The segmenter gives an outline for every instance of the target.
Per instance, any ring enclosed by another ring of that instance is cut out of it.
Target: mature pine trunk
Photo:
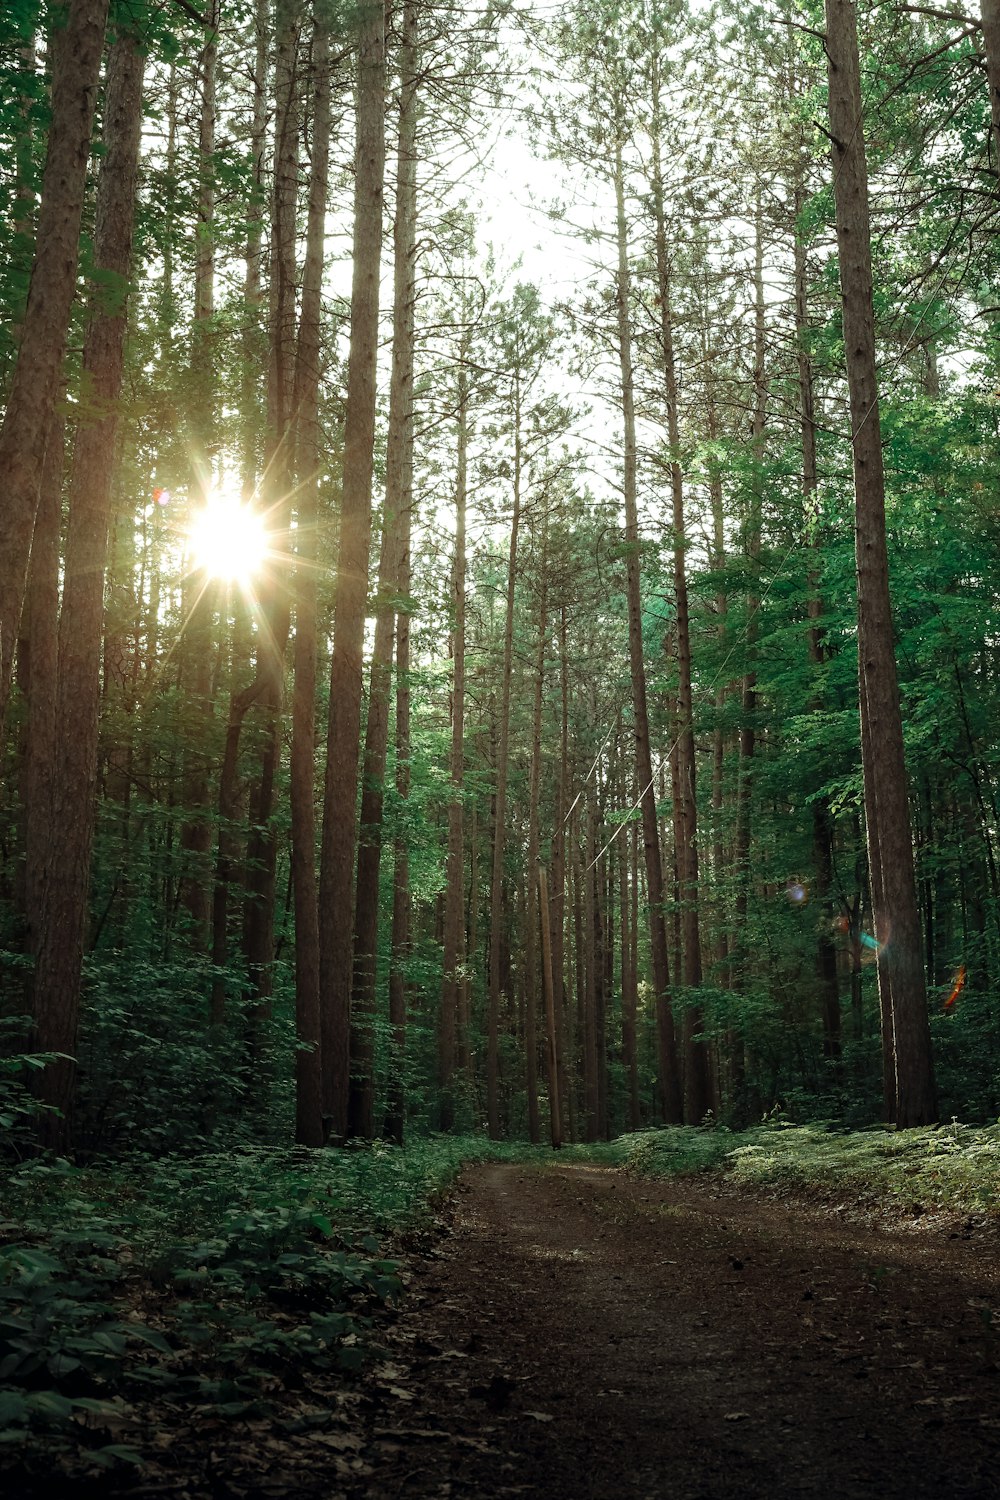
[[[74,450],[60,630],[56,720],[59,730],[34,988],[36,1040],[39,1050],[75,1054],[94,824],[104,578],[126,330],[126,301],[122,295],[130,270],[141,117],[141,96],[144,61],[133,33],[123,29],[110,53],[104,109],[104,154],[98,186],[94,235],[94,268],[101,274],[85,339],[83,367],[90,405],[79,426]],[[42,1116],[43,1136],[52,1147],[66,1147],[74,1080],[74,1063],[64,1059],[46,1069],[41,1082],[42,1100],[62,1113]],[[109,283],[116,293],[109,307],[106,298]]]
[[[468,377],[464,348],[460,351],[457,378],[457,449],[455,503],[456,522],[452,585],[453,591],[450,797],[448,807],[448,840],[438,1072],[441,1097],[440,1120],[442,1130],[450,1130],[454,1123],[453,1075],[455,1066],[460,990],[463,984],[459,969],[464,957],[465,920],[463,803],[465,750],[464,745],[466,632],[465,625],[468,410]]]
[[[532,723],[532,748],[529,793],[529,809],[525,893],[524,994],[524,1026],[525,1080],[529,1137],[534,1144],[540,1139],[537,1062],[538,1058],[537,1022],[539,982],[537,928],[537,886],[532,873],[538,868],[540,841],[539,810],[542,758],[542,715],[546,640],[548,627],[547,598],[548,517],[542,520],[543,530],[540,569],[541,576]]]
[[[552,958],[557,1051],[559,1067],[560,1099],[564,1115],[569,1103],[564,1022],[566,1005],[565,964],[565,914],[566,846],[570,777],[568,745],[569,727],[568,637],[566,605],[560,606],[558,635],[560,672],[560,745],[556,817],[557,823],[552,845],[552,872],[553,876],[551,900]]]
[[[219,24],[219,0],[210,0],[205,9],[206,38],[199,61],[198,199],[194,265],[194,308],[190,380],[193,477],[192,493],[202,502],[210,489],[215,440],[215,372],[212,354],[215,305],[215,168],[217,36]],[[198,739],[185,747],[185,805],[188,816],[181,830],[180,843],[185,855],[180,899],[189,917],[191,945],[202,952],[209,941],[211,909],[209,856],[213,829],[208,817],[209,783],[203,736],[212,715],[212,625],[216,589],[211,579],[194,576],[196,597],[185,621],[184,660],[190,674],[188,692],[197,710]]]
[[[885,524],[883,467],[878,403],[867,177],[855,12],[849,0],[826,0],[829,106],[846,358],[850,398],[856,503],[856,547],[862,751],[868,844],[876,934],[881,947],[878,964],[880,998],[887,994],[892,1017],[896,1124],[901,1128],[933,1123],[937,1113],[913,858],[902,729],[894,649]]]
[[[541,972],[546,1024],[546,1072],[549,1098],[550,1138],[553,1148],[559,1148],[562,1143],[558,1042],[558,1024],[555,1000],[552,961],[551,908],[545,871],[540,864],[538,870],[538,895],[540,919]]]
[[[353,968],[352,882],[356,841],[356,802],[360,740],[364,629],[368,582],[373,467],[384,163],[385,67],[385,30],[383,5],[367,0],[358,10],[355,182],[351,327],[342,473],[342,495],[330,691],[320,889],[324,1104],[335,1139],[346,1137],[348,1126],[350,1055],[350,1002]]]
[[[684,983],[689,990],[697,990],[702,983],[697,834],[696,766],[693,721],[692,672],[687,577],[683,478],[681,469],[677,378],[673,331],[672,296],[660,147],[661,113],[659,54],[654,50],[652,77],[652,183],[654,204],[657,276],[671,482],[676,646],[678,672],[676,753],[679,797],[675,819],[678,880],[683,943]],[[684,1117],[686,1124],[699,1124],[710,1108],[712,1098],[708,1047],[699,1037],[704,1025],[700,1007],[688,1004],[684,1012]]]
[[[254,186],[247,209],[244,287],[245,321],[241,340],[243,361],[241,392],[241,485],[244,501],[250,503],[257,486],[258,432],[264,424],[259,419],[258,371],[265,354],[258,318],[261,301],[261,267],[264,225],[263,188],[268,102],[266,83],[268,46],[268,0],[255,0],[255,43],[251,140]],[[240,800],[239,750],[245,716],[265,687],[259,679],[237,687],[249,665],[250,645],[245,606],[238,600],[232,654],[233,690],[231,694],[218,795],[218,834],[211,916],[213,977],[210,1013],[213,1025],[222,1026],[225,1014],[226,982],[223,976],[229,962],[230,887],[236,873],[243,835],[237,824]]]
[[[407,1012],[407,988],[405,970],[411,942],[411,905],[408,844],[405,816],[400,815],[394,842],[393,904],[390,946],[389,1015],[391,1034],[386,1130],[387,1137],[402,1146],[405,1120],[405,1095],[404,1076]],[[396,617],[396,791],[402,809],[410,793],[411,776],[410,683],[410,617],[408,608],[402,608]],[[405,448],[407,467],[402,480],[402,489],[408,500],[401,513],[399,592],[402,599],[408,599],[411,585],[412,451],[412,444]]]
[[[663,879],[650,744],[644,661],[643,657],[637,488],[637,459],[629,303],[630,280],[624,194],[624,170],[620,135],[616,138],[614,172],[617,214],[618,266],[618,326],[624,430],[624,482],[626,518],[628,633],[635,735],[636,774],[641,805],[649,906],[650,938],[658,1030],[661,1103],[663,1118],[669,1123],[680,1123],[683,1114],[670,995],[669,963],[664,910]]]
[[[394,629],[400,596],[401,538],[409,522],[404,516],[412,504],[413,390],[417,250],[417,134],[419,60],[417,50],[417,5],[408,0],[403,10],[398,62],[400,78],[396,208],[394,226],[394,286],[393,335],[386,464],[386,484],[376,618],[364,753],[356,891],[351,1026],[350,1135],[369,1138],[374,1132],[374,1036],[379,884]]]
[[[81,217],[108,4],[108,0],[72,0],[55,10],[53,37],[54,55],[48,148],[38,219],[35,257],[13,378],[0,433],[0,582],[0,737],[3,729],[25,587],[46,443],[57,393],[76,281]]]
[[[501,975],[501,948],[503,937],[503,877],[506,823],[511,687],[513,660],[514,611],[519,528],[521,515],[521,482],[522,456],[520,371],[515,369],[514,428],[515,444],[512,517],[509,543],[500,712],[498,728],[493,851],[490,896],[490,931],[487,1051],[487,1114],[490,1139],[498,1139],[500,1131],[499,1106],[499,1032],[502,980]]]
[[[315,3],[312,54],[312,90],[311,173],[295,386],[297,499],[294,667],[290,776],[292,871],[295,918],[296,1069],[296,1142],[313,1148],[323,1144],[321,1065],[318,898],[315,855],[315,731],[317,668],[317,542],[319,474],[321,443],[318,403],[321,357],[322,294],[331,125],[329,36],[322,3]]]
[[[268,368],[264,490],[269,527],[281,537],[289,531],[293,485],[294,389],[296,362],[296,220],[301,102],[299,55],[302,16],[299,0],[281,0],[276,11],[275,129],[270,306],[270,356]],[[255,1004],[251,1019],[250,1052],[258,1052],[257,1023],[269,1013],[274,953],[275,884],[278,835],[273,820],[282,742],[281,726],[285,655],[290,631],[290,599],[285,577],[267,578],[262,628],[258,633],[256,674],[261,684],[259,697],[264,719],[259,771],[251,802],[251,831],[247,847],[247,894],[244,940],[250,985]]]

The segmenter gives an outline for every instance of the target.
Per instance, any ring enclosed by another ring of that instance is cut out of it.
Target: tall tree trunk
[[[365,1],[358,10],[354,224],[350,346],[342,471],[342,494],[329,711],[320,887],[324,1102],[335,1139],[345,1138],[348,1128],[350,1056],[350,1002],[353,968],[352,884],[356,842],[356,803],[360,742],[364,625],[367,599],[371,521],[385,141],[385,23],[382,2]]]
[[[440,1125],[443,1130],[451,1130],[454,1124],[453,1072],[455,1067],[461,973],[465,944],[464,835],[463,831],[465,683],[466,630],[465,625],[468,409],[468,373],[465,362],[467,350],[460,350],[457,377],[457,445],[455,499],[456,528],[452,581],[453,592],[450,793],[448,808],[448,841],[439,1050]]]
[[[506,822],[511,686],[513,659],[514,609],[521,502],[522,452],[520,370],[514,372],[515,388],[514,415],[515,454],[514,459],[513,504],[508,560],[500,713],[498,729],[493,853],[490,895],[490,932],[487,1049],[487,1114],[490,1139],[498,1139],[500,1131],[499,1104],[499,1033],[501,998],[501,948],[503,936],[503,878]]]
[[[404,1073],[407,1020],[406,965],[411,945],[411,901],[406,816],[399,816],[394,842],[393,904],[390,945],[389,1010],[391,1041],[386,1126],[387,1137],[402,1146],[405,1120],[405,1096]],[[401,809],[405,807],[411,787],[410,668],[410,608],[403,606],[396,616],[396,790]],[[406,464],[401,487],[406,499],[401,511],[399,590],[401,600],[408,600],[411,587],[412,462],[412,443],[403,448]]]
[[[296,1142],[313,1148],[323,1144],[321,1068],[318,892],[317,888],[314,801],[317,662],[317,547],[319,468],[321,460],[321,433],[318,409],[321,356],[322,295],[331,126],[329,34],[323,0],[315,0],[312,52],[312,92],[311,166],[306,247],[303,274],[295,390],[297,499],[294,668],[290,770],[292,873],[295,915],[296,1073]]]
[[[664,910],[663,878],[650,743],[643,648],[637,491],[637,458],[629,304],[630,280],[624,190],[624,171],[620,125],[615,144],[614,181],[616,198],[618,257],[618,327],[624,430],[624,483],[626,518],[628,632],[635,736],[636,773],[641,804],[649,906],[650,938],[658,1029],[661,1108],[665,1122],[680,1123],[683,1114],[670,995],[669,962]]]
[[[194,265],[194,308],[190,380],[194,480],[192,491],[203,504],[210,490],[215,443],[216,374],[213,358],[215,299],[215,205],[216,81],[220,0],[210,0],[205,9],[206,37],[197,68],[200,93],[198,144],[198,197]],[[216,589],[212,580],[195,576],[193,583],[197,595],[185,622],[185,660],[190,672],[189,692],[196,710],[197,738],[185,747],[185,805],[188,816],[181,830],[180,845],[186,856],[181,883],[181,901],[190,919],[192,945],[201,952],[208,943],[211,913],[208,859],[212,841],[212,825],[207,816],[209,785],[203,734],[212,714],[212,648],[211,631]]]
[[[660,58],[658,47],[652,58],[652,180],[656,233],[656,256],[672,501],[673,569],[676,618],[675,625],[678,674],[676,751],[679,797],[675,821],[685,987],[697,991],[702,983],[697,833],[696,767],[693,716],[691,647],[685,553],[686,548],[683,479],[681,467],[677,377],[673,327],[671,274],[669,262],[660,139],[661,122]],[[687,1004],[684,1013],[684,1117],[686,1124],[699,1124],[711,1107],[710,1059],[707,1045],[700,1037],[704,1024],[700,1006]]]
[[[57,721],[60,728],[38,942],[34,997],[37,1048],[69,1055],[46,1069],[41,1080],[42,1102],[62,1112],[41,1117],[46,1143],[61,1149],[67,1144],[72,1099],[81,974],[87,922],[90,862],[94,826],[104,578],[126,330],[126,302],[122,294],[130,274],[144,63],[135,35],[122,28],[110,53],[104,110],[104,154],[98,186],[94,235],[94,265],[102,280],[94,295],[83,355],[83,371],[91,402],[75,440],[59,641]],[[116,292],[108,305],[107,286]]]
[[[55,9],[53,32],[54,55],[48,147],[38,218],[35,256],[12,383],[0,432],[0,559],[0,732],[2,736],[27,573],[45,449],[57,394],[76,280],[81,217],[109,0],[69,0]]]
[[[856,505],[856,547],[862,750],[868,842],[876,937],[880,945],[878,968],[880,996],[888,992],[893,1030],[896,1125],[902,1128],[932,1123],[937,1113],[918,911],[888,575],[884,501],[884,482],[877,386],[867,175],[855,11],[849,0],[825,0],[831,136],[845,343],[850,400]]]
[[[47,443],[31,552],[26,612],[27,630],[20,664],[26,685],[28,703],[23,790],[25,809],[25,882],[24,901],[29,952],[37,956],[47,861],[50,857],[51,801],[55,784],[57,749],[59,562],[65,447],[64,419],[58,411],[53,416]]]
[[[414,0],[405,0],[398,59],[400,78],[396,208],[394,224],[394,286],[393,335],[386,464],[386,484],[376,619],[363,764],[356,894],[351,1022],[351,1073],[348,1129],[351,1135],[369,1138],[374,1132],[374,1037],[379,883],[394,627],[400,599],[400,539],[408,523],[403,514],[412,505],[413,388],[417,249],[417,136],[419,60],[417,48],[417,6]]]
[[[296,223],[301,97],[299,57],[302,16],[300,0],[280,0],[276,10],[275,127],[270,306],[270,356],[268,368],[264,491],[270,528],[281,537],[289,533],[293,484],[294,392],[296,361]],[[285,578],[268,577],[262,629],[258,632],[257,667],[264,720],[259,773],[252,798],[250,835],[247,848],[247,900],[244,937],[248,972],[255,1005],[251,1021],[251,1052],[258,1052],[257,1023],[269,1013],[274,953],[274,925],[277,834],[273,819],[282,742],[281,725],[285,657],[290,628],[290,598]]]
[[[525,891],[524,992],[524,1024],[525,1080],[529,1137],[533,1144],[540,1139],[537,1062],[538,1058],[537,1022],[539,981],[537,927],[537,883],[533,874],[538,869],[540,844],[539,811],[542,758],[542,718],[546,639],[548,630],[547,587],[548,516],[542,519],[543,535],[541,548],[539,613],[532,715],[532,748],[529,793],[529,809]]]

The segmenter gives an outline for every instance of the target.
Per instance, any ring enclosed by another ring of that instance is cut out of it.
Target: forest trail
[[[976,1497],[1000,1494],[1000,1332],[989,1324],[1000,1286],[995,1232],[926,1218],[877,1224],[847,1219],[843,1208],[809,1209],[744,1196],[709,1181],[657,1183],[583,1165],[490,1166],[468,1171],[460,1187],[452,1234],[414,1267],[413,1286],[389,1338],[389,1362],[372,1376],[358,1486],[344,1491],[359,1500],[537,1495],[563,1500],[617,1496],[638,1500],[724,1500],[728,1497]]]

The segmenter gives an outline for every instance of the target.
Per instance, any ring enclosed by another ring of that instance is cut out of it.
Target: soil
[[[451,1236],[415,1268],[414,1289],[389,1339],[390,1364],[375,1379],[399,1392],[391,1421],[369,1413],[363,1461],[370,1470],[356,1494],[374,1500],[410,1497],[633,1497],[637,1500],[724,1500],[728,1497],[955,1497],[1000,1495],[999,1329],[990,1324],[1000,1278],[996,1229],[927,1218],[873,1224],[832,1206],[821,1209],[753,1198],[701,1180],[656,1184],[592,1166],[487,1166],[466,1174]]]
[[[293,1381],[267,1420],[160,1409],[142,1440],[147,1467],[94,1479],[24,1477],[4,1492],[9,1496],[160,1497],[170,1500],[485,1500],[516,1495],[568,1500],[781,1500],[785,1497],[869,1500],[1000,1496],[1000,1311],[1000,1265],[997,1220],[957,1221],[914,1209],[907,1218],[848,1204],[811,1205],[748,1195],[715,1176],[656,1183],[605,1167],[556,1163],[543,1166],[483,1166],[467,1172],[442,1215],[442,1231],[404,1261],[408,1292],[397,1315],[374,1332],[385,1353],[354,1383]]]

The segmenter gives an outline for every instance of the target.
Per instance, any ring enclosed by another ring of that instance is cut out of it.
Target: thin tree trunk
[[[865,804],[876,938],[880,944],[878,967],[880,996],[888,992],[893,1030],[896,1125],[903,1128],[933,1123],[937,1112],[915,878],[888,575],[881,438],[878,403],[867,177],[855,12],[849,0],[826,0],[829,107],[845,342],[851,414],[856,502],[856,555],[858,586],[858,634]]]
[[[515,370],[515,398],[514,419],[515,441],[513,508],[509,545],[500,714],[498,730],[493,852],[490,899],[490,933],[487,1050],[487,1113],[490,1139],[498,1139],[500,1131],[499,1106],[499,1032],[501,997],[501,948],[503,925],[503,878],[505,835],[516,570],[518,559],[518,538],[521,509],[521,431],[520,372]]]
[[[659,51],[653,53],[652,181],[656,231],[656,259],[672,497],[673,571],[676,616],[675,633],[678,672],[676,753],[679,797],[675,822],[685,987],[694,992],[702,983],[697,834],[696,768],[693,714],[691,647],[685,553],[686,546],[683,479],[681,470],[678,389],[673,329],[672,296],[660,147],[661,117]],[[712,1096],[708,1047],[700,1037],[704,1024],[700,1006],[688,1003],[684,1011],[684,1117],[686,1124],[699,1124],[709,1110]]]
[[[545,869],[539,864],[538,872],[542,984],[546,1022],[546,1060],[550,1123],[550,1137],[553,1148],[559,1148],[562,1143],[562,1136],[557,1036],[558,1028],[555,1000],[552,961],[551,911]]]
[[[637,492],[637,460],[629,304],[630,280],[624,194],[624,172],[620,131],[616,137],[614,171],[617,214],[618,263],[618,325],[624,429],[624,483],[626,514],[627,580],[629,646],[635,735],[636,772],[641,806],[649,904],[650,938],[658,1029],[661,1106],[665,1122],[679,1123],[683,1115],[670,996],[669,964],[664,909],[663,879],[650,744],[643,651]]]
[[[400,597],[400,543],[412,502],[413,394],[417,244],[417,117],[419,70],[416,33],[418,12],[415,0],[405,0],[398,58],[400,81],[396,211],[394,225],[394,286],[393,335],[386,464],[386,484],[376,617],[363,765],[356,892],[351,1020],[351,1070],[348,1131],[350,1135],[370,1138],[374,1132],[374,1034],[379,882],[394,628]]]
[[[466,633],[465,622],[468,413],[468,375],[462,351],[457,376],[457,447],[455,503],[456,525],[452,577],[453,599],[452,655],[453,670],[450,778],[451,784],[448,811],[448,841],[439,1050],[440,1123],[443,1131],[454,1128],[453,1076],[455,1065],[460,991],[463,983],[460,968],[464,957],[465,917],[463,804],[465,751],[464,746]]]
[[[822,915],[816,935],[816,976],[824,1040],[824,1055],[832,1061],[840,1057],[840,1000],[836,950],[832,935],[833,912],[829,904],[832,881],[832,826],[827,798],[817,795],[812,800],[814,897]],[[795,310],[802,455],[802,488],[807,525],[816,523],[818,497],[818,474],[813,376],[808,344],[808,286],[805,245],[796,228],[794,235]],[[810,659],[815,670],[820,668],[825,658],[821,624],[823,609],[818,583],[818,536],[814,536],[812,544],[817,560],[810,568],[808,608],[810,623],[808,637]],[[796,227],[804,206],[804,186],[799,168],[794,189]],[[818,712],[823,706],[818,697],[812,705]]]
[[[525,884],[524,1003],[525,1076],[529,1138],[535,1144],[540,1138],[537,1065],[538,1043],[537,1035],[538,989],[536,883],[531,874],[538,868],[540,842],[539,813],[542,755],[542,715],[546,641],[548,626],[547,600],[548,526],[547,517],[542,520],[543,530],[540,567],[541,576],[532,723],[532,748],[529,791],[529,810],[527,852],[527,878]]]
[[[71,0],[55,10],[53,33],[54,54],[48,146],[38,218],[35,257],[11,387],[0,432],[0,549],[0,739],[2,735],[13,669],[14,650],[22,609],[45,450],[57,393],[76,281],[81,217],[109,0]]]
[[[355,179],[351,329],[342,472],[343,476],[327,745],[320,889],[323,1032],[324,1107],[335,1139],[345,1138],[348,1129],[350,1060],[350,1002],[353,968],[352,880],[356,845],[356,803],[360,741],[364,630],[368,583],[375,426],[375,410],[385,142],[385,21],[382,3],[368,0],[358,10]]]
[[[393,908],[390,945],[389,1010],[391,1037],[386,1135],[399,1145],[403,1144],[405,1117],[405,1095],[404,1074],[407,1020],[407,997],[406,966],[411,944],[411,903],[408,847],[405,816],[400,815],[394,842]],[[396,790],[401,809],[405,807],[411,787],[410,668],[410,613],[405,606],[396,616]],[[408,444],[404,451],[408,456],[402,487],[406,500],[401,513],[399,592],[401,599],[408,599],[411,585],[412,447]]]
[[[329,34],[322,0],[315,2],[312,59],[313,98],[309,203],[297,360],[295,400],[298,523],[296,533],[295,628],[290,775],[292,874],[295,915],[296,1072],[296,1142],[316,1148],[323,1143],[319,965],[319,933],[314,800],[317,663],[317,556],[318,500],[321,439],[318,404],[321,358],[322,292],[331,128]]]
[[[270,353],[267,388],[267,438],[265,450],[267,513],[270,528],[280,536],[289,532],[293,483],[294,389],[296,362],[296,220],[301,97],[299,52],[302,18],[300,0],[281,0],[276,10],[275,129],[270,310]],[[244,938],[249,979],[255,1005],[251,1020],[250,1048],[255,1060],[259,1047],[257,1023],[269,1014],[274,953],[274,927],[277,832],[273,818],[282,742],[281,723],[285,657],[290,628],[290,598],[285,578],[269,578],[263,628],[258,632],[257,669],[264,720],[259,773],[252,801],[251,830],[247,848],[247,897]]]

